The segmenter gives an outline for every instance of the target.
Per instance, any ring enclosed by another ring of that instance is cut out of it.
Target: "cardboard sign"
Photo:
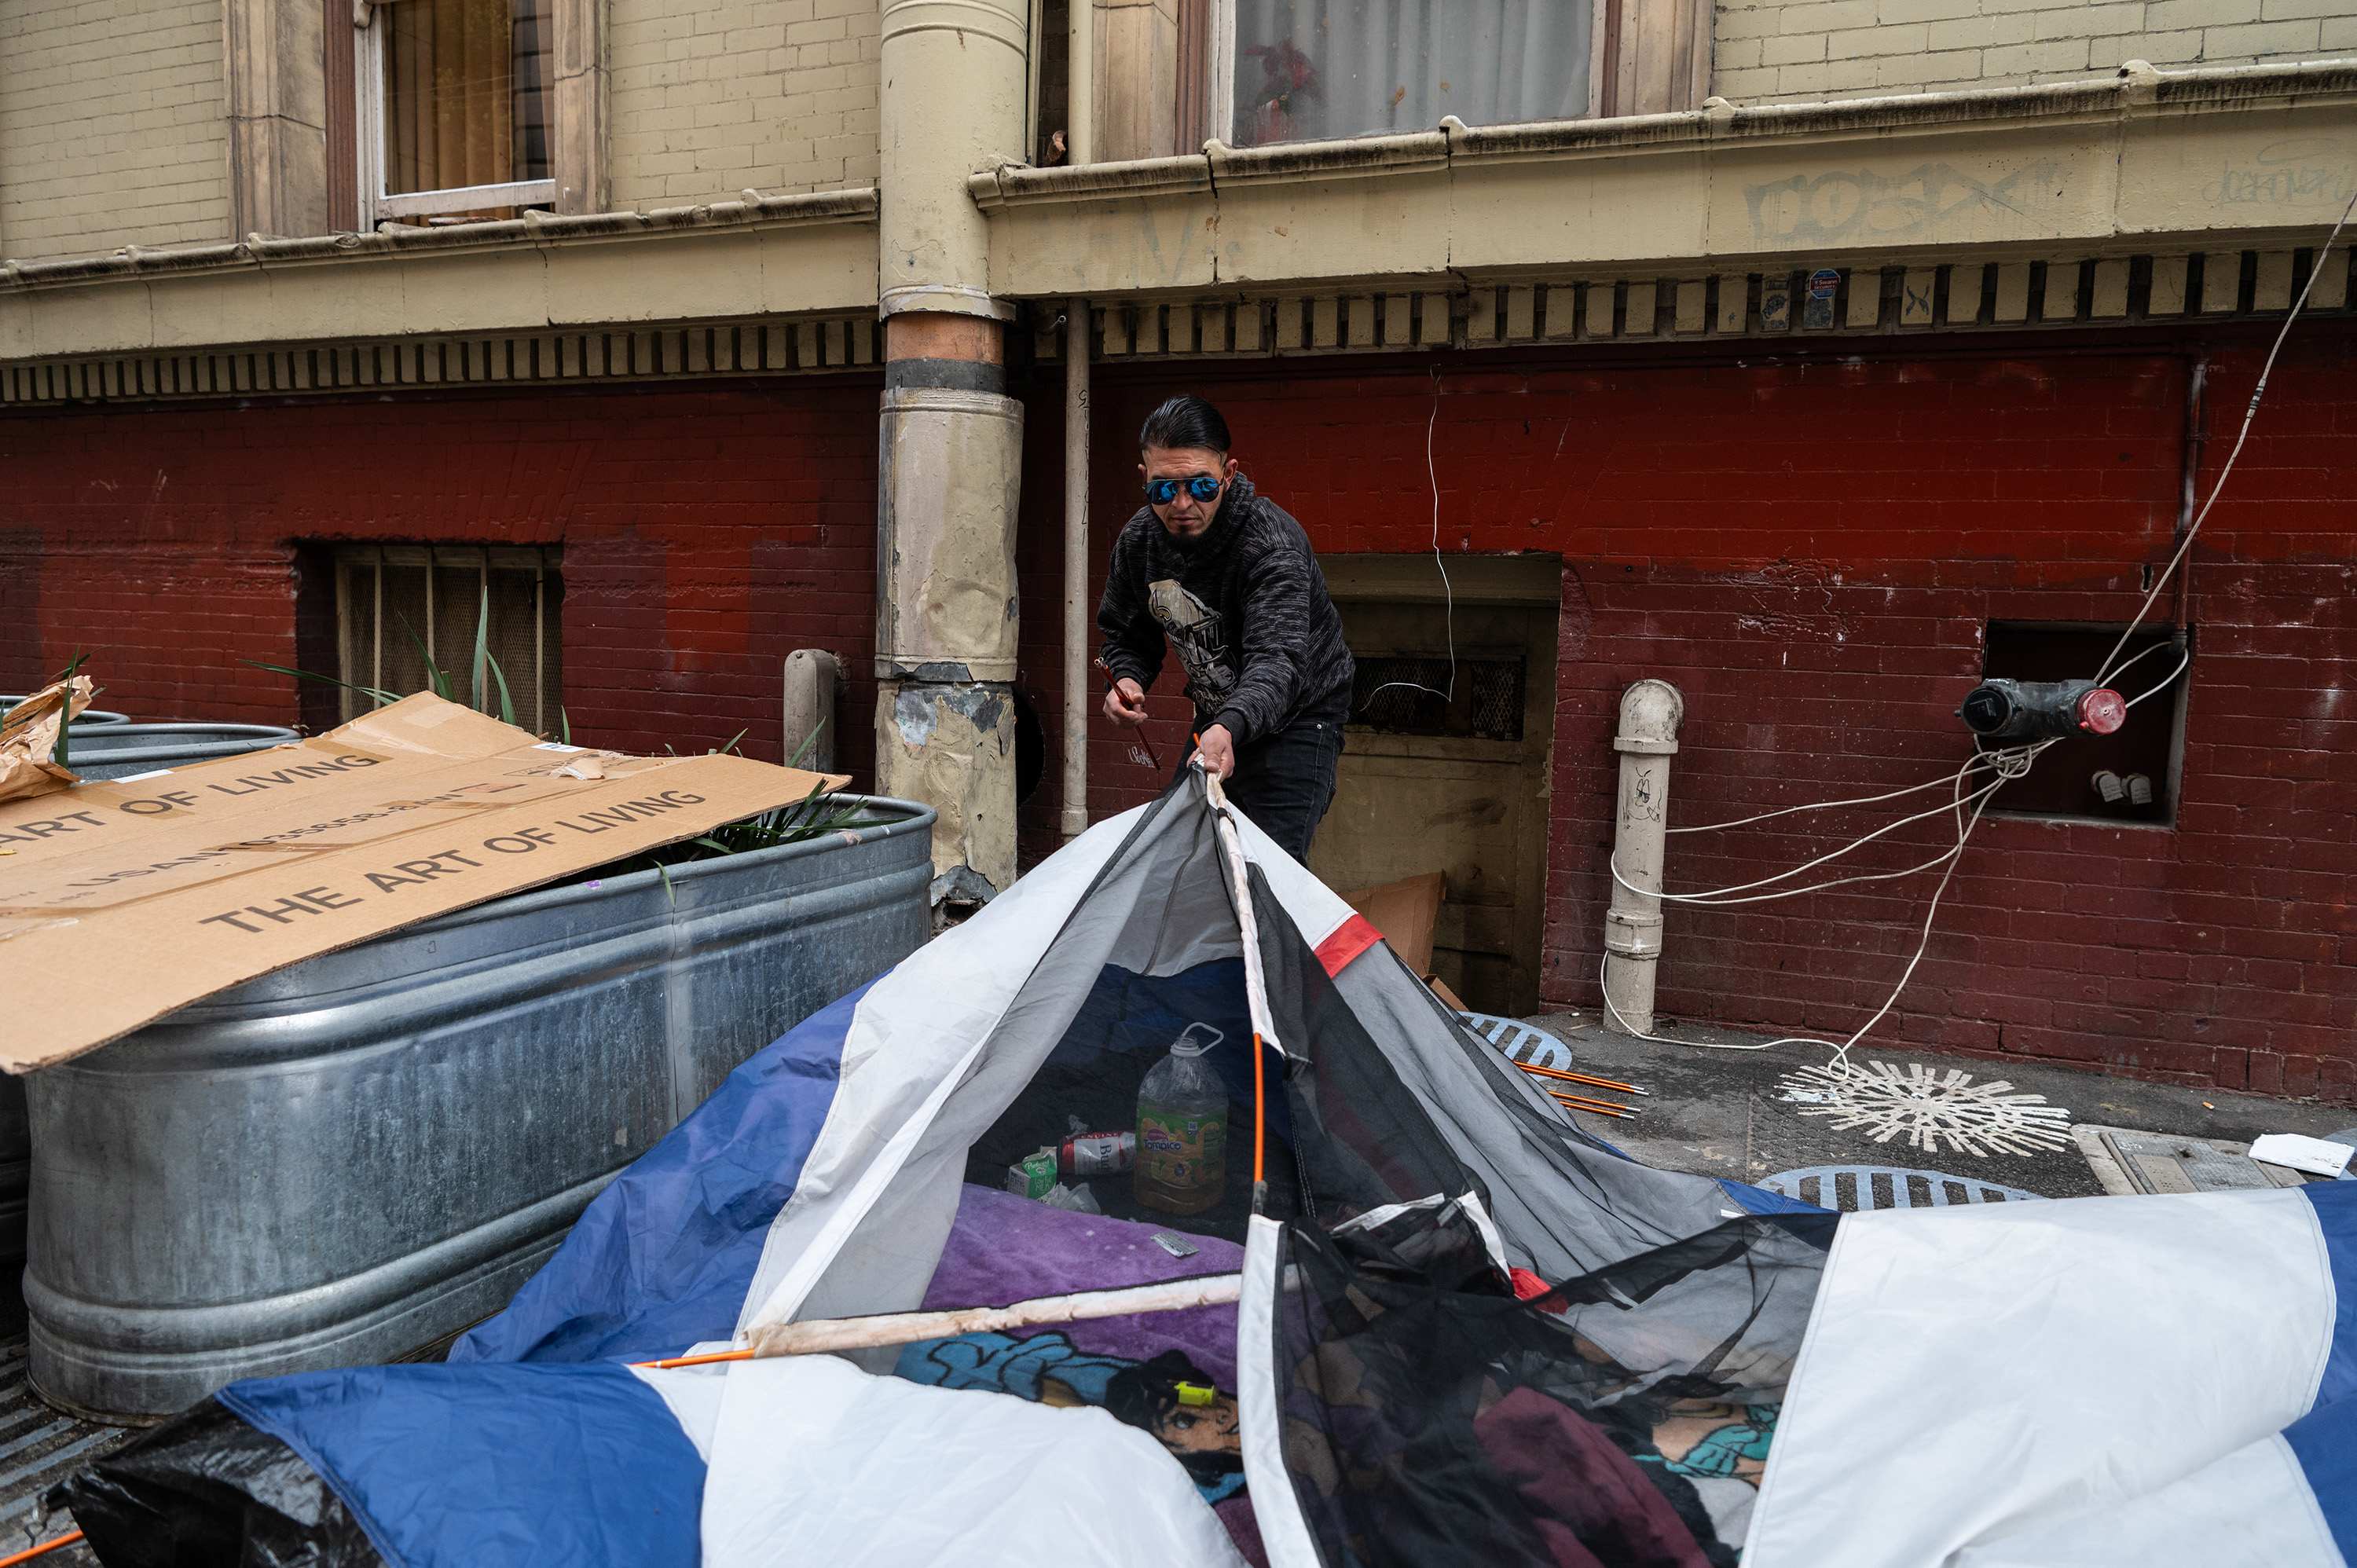
[[[554,746],[464,707],[421,693],[303,743],[0,804],[0,959],[11,982],[6,1024],[0,1026],[0,1068],[15,1074],[66,1059],[117,1038],[180,1006],[268,972],[451,911],[614,862],[804,799],[823,777],[728,755],[636,758]],[[600,766],[571,769],[602,777],[560,777],[557,770],[589,757]]]

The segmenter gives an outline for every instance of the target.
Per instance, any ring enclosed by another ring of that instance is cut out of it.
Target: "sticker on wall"
[[[1841,279],[1839,271],[1829,268],[1820,268],[1811,274],[1808,280],[1803,326],[1808,328],[1828,328],[1833,325],[1835,304]]]
[[[1783,331],[1791,328],[1792,280],[1788,274],[1762,277],[1760,302],[1760,330],[1765,331]]]

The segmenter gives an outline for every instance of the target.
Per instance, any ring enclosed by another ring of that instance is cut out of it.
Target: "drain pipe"
[[[1064,606],[1063,650],[1064,720],[1061,835],[1069,841],[1087,827],[1087,738],[1092,693],[1089,677],[1088,535],[1090,349],[1091,308],[1085,299],[1072,299],[1066,306]]]
[[[1684,715],[1683,697],[1674,686],[1654,678],[1633,682],[1623,694],[1614,749],[1620,754],[1617,821],[1612,863],[1617,871],[1606,921],[1603,989],[1608,1014],[1627,1033],[1644,1036],[1653,1031],[1656,969],[1662,948],[1661,884],[1663,866],[1670,758],[1676,751]]]

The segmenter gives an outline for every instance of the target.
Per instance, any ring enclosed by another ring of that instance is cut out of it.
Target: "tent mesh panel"
[[[1568,1283],[1531,1302],[1517,1301],[1489,1262],[1474,1226],[1456,1207],[1406,1213],[1377,1231],[1332,1235],[1288,1225],[1279,1256],[1274,1365],[1286,1462],[1319,1554],[1329,1565],[1543,1563],[1687,1568],[1733,1564],[1824,1258],[1811,1236],[1771,1219],[1744,1219]]]

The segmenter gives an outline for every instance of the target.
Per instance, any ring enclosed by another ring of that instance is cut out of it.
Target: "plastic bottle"
[[[1224,1149],[1228,1106],[1224,1085],[1203,1054],[1223,1037],[1221,1031],[1198,1022],[1189,1026],[1172,1045],[1169,1054],[1148,1072],[1140,1087],[1134,1195],[1140,1205],[1178,1215],[1200,1214],[1216,1205],[1224,1194]],[[1199,1030],[1210,1037],[1196,1039]]]

